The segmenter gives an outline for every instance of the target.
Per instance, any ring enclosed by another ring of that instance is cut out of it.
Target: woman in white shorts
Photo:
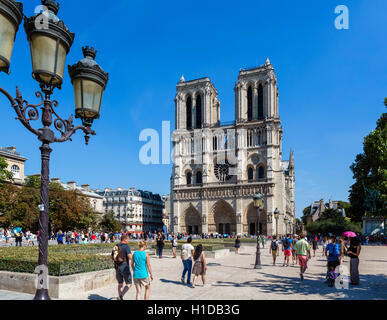
[[[145,251],[146,249],[146,242],[142,240],[139,244],[139,250],[133,254],[132,264],[133,274],[134,283],[136,287],[136,300],[141,300],[141,295],[142,287],[145,287],[145,293],[144,300],[149,300],[150,290],[150,282],[153,281],[153,276],[151,267],[150,262],[149,254]]]

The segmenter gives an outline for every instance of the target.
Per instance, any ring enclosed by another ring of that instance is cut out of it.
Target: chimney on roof
[[[82,184],[84,185],[81,185],[82,189],[87,192],[91,191],[90,190],[90,185],[86,184]]]
[[[16,147],[14,146],[10,146],[12,147],[7,147],[5,148],[9,151],[14,152],[16,151]]]
[[[70,181],[66,184],[72,189],[76,189],[76,182],[74,181]]]
[[[60,178],[53,178],[52,177],[51,182],[58,183],[60,183],[60,181],[61,183]]]

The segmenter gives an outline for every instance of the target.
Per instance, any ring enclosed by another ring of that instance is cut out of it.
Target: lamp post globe
[[[285,226],[285,233],[287,236],[288,230],[288,224],[289,218],[287,216],[284,218]]]
[[[278,208],[276,208],[274,212],[274,216],[276,220],[276,237],[278,237],[278,227],[279,213],[280,215]]]
[[[260,235],[260,219],[261,211],[264,207],[264,201],[263,203],[264,196],[260,193],[258,192],[254,195],[253,200],[254,206],[257,212],[257,244],[256,259],[254,267],[254,269],[262,269],[260,256],[261,255],[260,248],[259,233]]]
[[[13,0],[0,0],[0,63],[0,72],[2,71],[9,74],[9,70],[12,53],[13,51],[16,34],[23,19],[23,5],[21,2],[17,2]]]
[[[29,18],[25,18],[24,26],[30,46],[32,66],[33,71],[32,75],[34,79],[40,83],[42,90],[52,93],[54,88],[61,88],[65,67],[66,57],[69,52],[74,40],[75,34],[70,32],[64,23],[57,16],[60,5],[54,0],[41,0],[44,11]]]
[[[103,94],[109,79],[108,73],[105,73],[95,60],[97,52],[93,47],[86,46],[82,48],[84,59],[73,65],[68,67],[69,74],[74,88],[75,110],[76,118],[81,118],[82,122],[85,126],[91,126],[94,120],[100,118],[101,107]]]

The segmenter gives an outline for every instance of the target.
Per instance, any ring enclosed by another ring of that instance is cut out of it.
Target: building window
[[[202,182],[202,172],[200,171],[199,170],[196,174],[196,182],[197,184],[201,184]]]
[[[187,130],[191,130],[192,128],[192,101],[191,97],[188,97],[186,103],[186,110],[187,126]]]
[[[247,92],[248,111],[248,121],[251,121],[253,117],[253,93],[252,88],[253,87],[249,86]]]
[[[262,84],[259,84],[258,91],[258,119],[263,119],[263,88]]]
[[[265,171],[263,166],[260,166],[258,170],[258,177],[259,179],[263,179],[265,176]]]
[[[198,129],[202,128],[202,107],[201,96],[199,95],[197,95],[196,100],[196,129]]]
[[[13,165],[11,168],[11,172],[13,173],[13,177],[16,178],[20,178],[20,169],[17,165]]]
[[[190,172],[189,171],[186,175],[187,185],[191,185],[192,181],[192,173]]]
[[[249,167],[248,170],[248,179],[249,181],[253,180],[253,168]]]

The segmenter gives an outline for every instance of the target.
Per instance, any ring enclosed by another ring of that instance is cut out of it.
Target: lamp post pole
[[[54,109],[59,105],[57,101],[50,99],[55,88],[61,89],[66,56],[73,42],[74,36],[56,15],[59,10],[59,4],[52,0],[41,0],[45,12],[29,18],[25,17],[24,27],[30,44],[33,71],[32,75],[35,80],[39,82],[41,90],[34,94],[42,101],[38,104],[29,104],[22,96],[18,88],[16,88],[16,99],[0,86],[0,92],[6,97],[17,114],[17,118],[25,128],[37,136],[38,140],[42,142],[40,149],[41,153],[41,171],[39,231],[39,248],[38,267],[34,270],[38,275],[37,289],[34,300],[50,300],[48,292],[48,234],[49,212],[49,173],[51,149],[50,144],[68,141],[79,130],[84,131],[86,144],[88,144],[89,136],[96,134],[91,128],[94,119],[98,119],[102,100],[102,94],[108,81],[108,75],[94,62],[90,64],[91,56],[95,57],[96,52],[93,48],[83,47],[84,51],[89,57],[68,68],[75,89],[84,81],[88,81],[91,91],[83,91],[82,83],[79,90],[75,90],[75,105],[76,117],[82,118],[82,125],[74,126],[72,114],[68,120],[63,120]],[[6,22],[0,25],[0,70],[9,74],[9,70],[11,55],[9,48],[13,48],[16,33],[23,17],[23,4],[14,0],[0,0],[0,17],[14,26],[15,34],[10,35]],[[40,119],[39,108],[41,109],[41,120],[43,127],[39,129],[34,129],[30,122]],[[35,22],[40,19],[42,14],[46,17],[42,19],[48,20],[46,28],[40,28]],[[55,132],[50,129],[52,123],[61,136],[56,138]],[[57,44],[54,48],[50,45],[54,38]]]

